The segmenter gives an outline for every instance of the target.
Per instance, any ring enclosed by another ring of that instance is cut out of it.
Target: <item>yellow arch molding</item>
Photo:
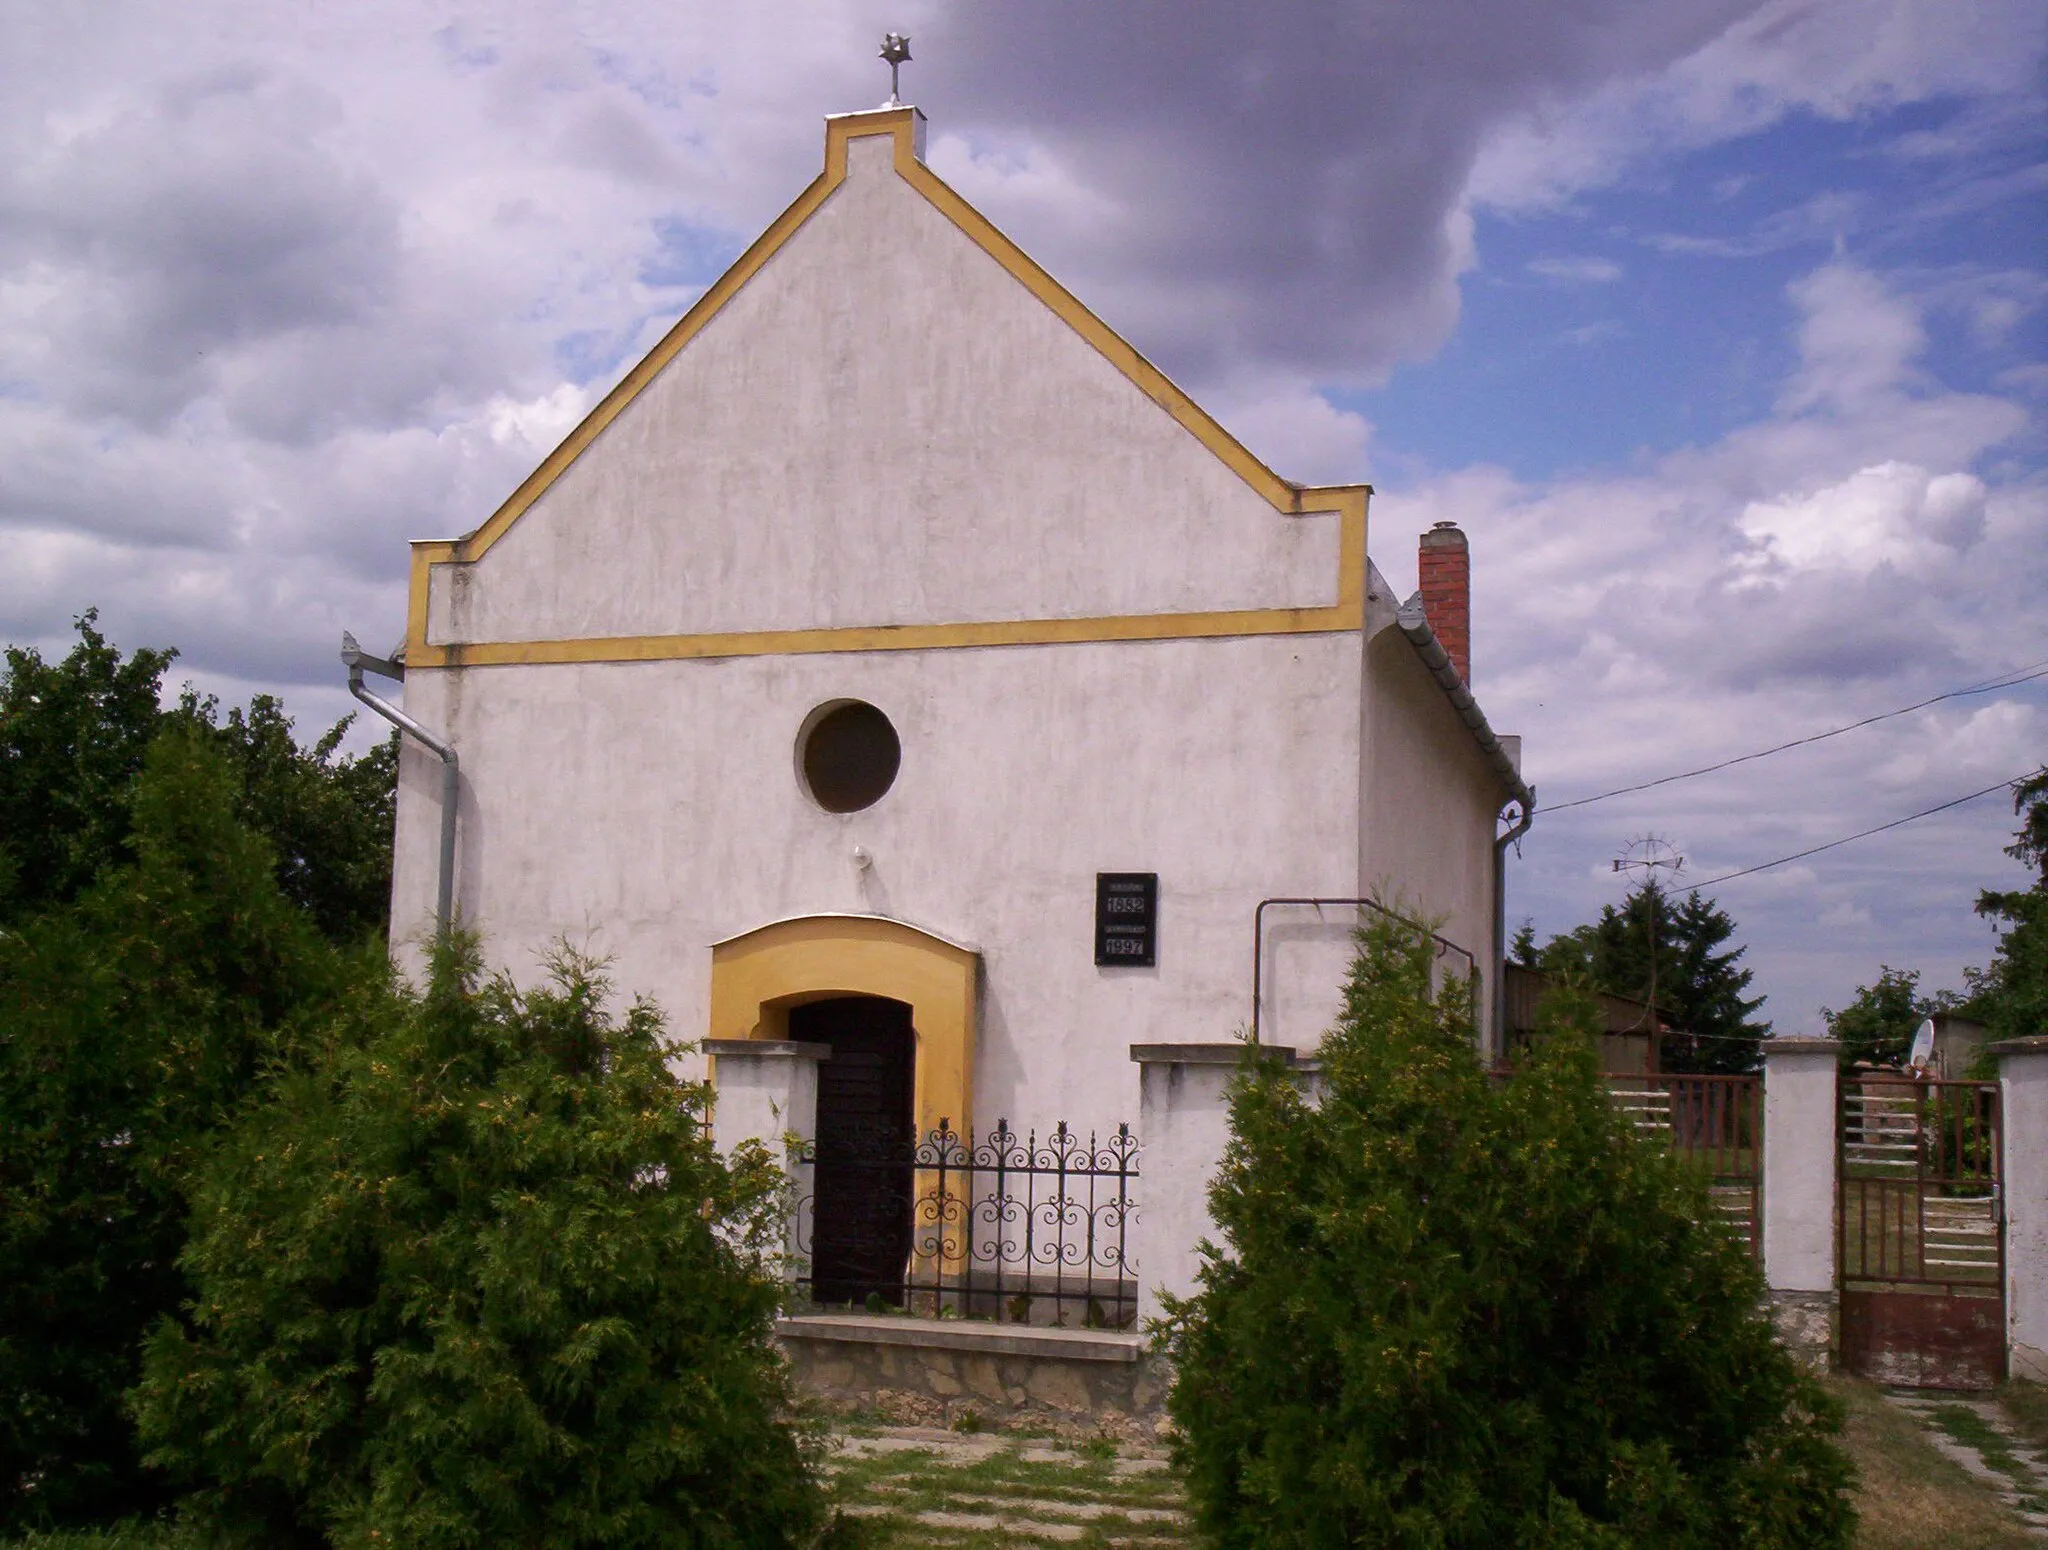
[[[462,539],[413,542],[406,654],[408,668],[617,661],[1350,631],[1363,627],[1368,484],[1304,487],[1281,479],[1168,378],[925,166],[915,153],[916,109],[904,107],[827,118],[825,169],[484,523]],[[1284,516],[1334,512],[1341,520],[1336,603],[1328,606],[1099,617],[477,643],[434,645],[427,640],[431,568],[477,561],[797,231],[847,177],[847,146],[853,138],[892,135],[895,171]]]
[[[916,1039],[914,1079],[919,1135],[926,1134],[947,1118],[964,1134],[971,1122],[979,956],[974,951],[895,920],[863,915],[808,916],[771,924],[713,945],[709,1038],[787,1038],[789,1008],[838,995],[880,995],[910,1004]]]

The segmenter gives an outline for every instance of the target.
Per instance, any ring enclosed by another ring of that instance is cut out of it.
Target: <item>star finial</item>
[[[885,107],[895,108],[903,105],[900,99],[899,82],[899,72],[901,64],[911,59],[908,34],[886,33],[882,41],[879,57],[889,64],[891,72],[891,95]]]

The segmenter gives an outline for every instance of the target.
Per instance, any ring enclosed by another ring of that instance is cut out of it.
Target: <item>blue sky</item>
[[[1711,441],[1765,414],[1796,361],[1788,285],[1834,255],[1930,283],[1957,270],[2038,272],[2048,186],[1937,220],[1919,213],[1948,193],[1960,174],[1899,153],[1908,138],[1940,135],[1972,112],[1969,102],[1945,98],[1833,122],[1802,110],[1756,133],[1670,158],[1617,186],[1581,194],[1564,210],[1482,215],[1475,233],[1482,265],[1464,280],[1459,329],[1431,359],[1397,367],[1383,388],[1334,396],[1371,419],[1386,457],[1379,482],[1398,486],[1404,472],[1495,461],[1521,478],[1548,478],[1588,468],[1625,465],[1640,453]],[[1932,314],[1925,368],[1955,388],[1993,389],[2002,371],[2048,358],[2048,320],[2037,307],[1998,338],[1983,338],[1954,307]],[[2021,170],[2042,148],[2038,140],[1959,169],[1972,182]]]
[[[1217,0],[986,7],[959,0],[769,0],[744,8],[641,0],[547,9],[519,0],[37,5],[0,0],[11,46],[0,58],[0,633],[61,652],[72,616],[94,605],[115,641],[180,646],[182,673],[229,699],[274,690],[310,729],[348,711],[333,655],[342,628],[381,644],[401,631],[407,540],[473,528],[817,170],[821,116],[881,100],[880,32],[912,33],[906,88],[932,118],[930,164],[1289,478],[1373,480],[1372,553],[1396,585],[1412,585],[1415,536],[1446,516],[1470,532],[1475,560],[1474,686],[1495,727],[1524,735],[1527,773],[1548,801],[1650,778],[1906,704],[2048,656],[2048,11],[2035,0],[1596,0],[1543,12],[1511,0],[1438,8],[1390,0],[1276,0],[1256,14]],[[1540,816],[1512,872],[1510,914],[1561,931],[1619,896],[1609,858],[1646,832],[1669,838],[1701,880],[1905,815],[2048,761],[2048,695],[2037,680],[1658,792]],[[1736,917],[1778,1026],[1804,1032],[1887,962],[1950,985],[1991,947],[1973,896],[2017,880],[1998,796],[1714,891]]]

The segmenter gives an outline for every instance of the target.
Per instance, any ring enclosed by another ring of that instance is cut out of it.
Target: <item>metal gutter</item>
[[[1395,621],[1446,693],[1454,707],[1514,797],[1526,811],[1534,809],[1535,801],[1533,790],[1527,786],[1498,736],[1493,732],[1471,692],[1458,673],[1427,620],[1418,599],[1400,606]]]
[[[406,673],[402,662],[366,654],[351,634],[344,631],[340,656],[347,668],[350,694],[363,704],[437,755],[443,763],[441,829],[436,911],[437,931],[445,935],[454,923],[454,868],[459,779],[457,751],[400,709],[368,690],[362,681],[365,670],[402,681]]]
[[[1533,824],[1536,802],[1534,790],[1525,782],[1430,626],[1418,597],[1399,607],[1395,621],[1447,695],[1459,715],[1492,762],[1519,810],[1509,829],[1497,837],[1494,846],[1493,998],[1489,1031],[1495,1059],[1504,1052],[1506,1004],[1504,990],[1505,940],[1505,856],[1507,847],[1520,839]]]
[[[1510,828],[1496,838],[1493,854],[1493,891],[1494,897],[1493,926],[1494,1002],[1490,1016],[1492,1056],[1497,1061],[1505,1058],[1506,1016],[1505,975],[1507,938],[1505,920],[1506,850],[1531,828],[1534,815],[1534,799],[1532,790]]]

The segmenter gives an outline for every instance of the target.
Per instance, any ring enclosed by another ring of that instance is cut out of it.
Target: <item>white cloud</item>
[[[1586,256],[1571,257],[1548,257],[1532,260],[1527,267],[1533,273],[1541,277],[1568,283],[1605,283],[1619,280],[1624,272],[1620,265],[1609,259]]]
[[[1737,564],[1761,581],[1782,583],[1789,570],[1830,569],[1866,574],[1883,564],[1912,575],[1945,566],[1983,535],[1987,490],[1982,480],[1963,472],[1934,475],[1912,464],[1890,461],[1857,471],[1847,479],[1808,495],[1746,505],[1736,523],[1753,548],[1737,557]]]
[[[1797,337],[1802,365],[1783,398],[1783,407],[1795,411],[1827,407],[1853,410],[1902,385],[1912,362],[1924,350],[1927,338],[1917,307],[1868,271],[1842,262],[1818,269],[1793,284],[1790,295],[1804,315]]]
[[[1803,109],[1836,120],[1885,106],[1947,98],[2022,100],[2035,89],[2035,74],[2048,43],[2048,12],[2026,0],[1855,0],[1827,5],[1804,0],[1771,0],[1742,10],[1672,66],[1620,73],[1583,95],[1541,102],[1502,123],[1488,139],[1474,169],[1469,194],[1481,206],[1502,210],[1556,209],[1583,191],[1611,184],[1658,157],[1751,134]],[[1913,147],[1923,156],[1969,156],[2032,132],[2027,117],[1991,108],[1971,116],[1961,136],[1931,137]]]
[[[1391,572],[1389,534],[1410,535],[1447,516],[1467,528],[1474,550],[1474,680],[1494,726],[1525,735],[1525,768],[1541,798],[1510,907],[1554,931],[1588,918],[1620,888],[1584,868],[1648,829],[1674,840],[1698,880],[1795,853],[2032,769],[2048,754],[2048,682],[1957,701],[1717,774],[1574,810],[1556,804],[1787,741],[1975,682],[2048,653],[2048,480],[2000,457],[2001,445],[2039,422],[2013,401],[1947,390],[1927,372],[1919,309],[1899,283],[1830,265],[1791,287],[1798,358],[1774,412],[1705,446],[1664,454],[1638,469],[1529,483],[1486,468],[1457,471],[1375,501],[1376,558]],[[1988,951],[1969,901],[2008,872],[2009,810],[1994,796],[1905,828],[1712,890],[1736,916],[1782,1025],[1801,1029],[1875,973],[1876,953],[1948,985]]]
[[[589,389],[574,383],[561,383],[549,392],[526,402],[517,402],[501,395],[493,398],[486,407],[485,418],[491,440],[500,445],[516,445],[527,451],[545,453],[552,450],[582,419],[595,401]]]

